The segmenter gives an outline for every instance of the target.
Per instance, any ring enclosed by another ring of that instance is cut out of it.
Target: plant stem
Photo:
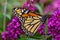
[[[48,31],[48,18],[46,21],[44,30],[45,34],[44,37],[46,38],[43,40],[48,40],[46,39],[50,36],[47,35]]]
[[[6,12],[7,6],[7,0],[5,0],[3,6],[4,6],[3,13],[4,17],[3,24],[3,31],[5,31],[6,21],[6,15],[5,17],[7,10]]]

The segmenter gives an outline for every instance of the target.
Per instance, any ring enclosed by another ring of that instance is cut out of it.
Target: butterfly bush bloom
[[[52,3],[53,8],[52,6],[53,9],[60,8],[59,4],[60,6],[60,0],[54,0]]]
[[[42,35],[44,34],[44,28],[45,24],[43,24],[38,28],[38,32]]]
[[[48,26],[48,30],[49,32],[48,33],[53,35],[54,39],[55,40],[60,40],[60,10],[55,10],[53,13],[52,17],[50,19],[49,17]]]
[[[7,31],[3,32],[2,35],[2,39],[5,40],[9,39],[10,40],[18,40],[19,35],[23,33],[22,29],[21,28],[21,23],[17,17],[14,17],[10,23],[8,24]]]
[[[51,4],[46,7],[44,11],[45,14],[49,12],[50,10],[52,13],[52,18],[51,16],[48,20],[48,34],[52,34],[54,38],[54,40],[60,40],[60,5],[59,7],[60,3],[60,0],[54,0]],[[42,29],[43,31],[42,34],[44,32],[44,28]],[[41,28],[37,29],[40,30],[41,30]],[[38,32],[41,34],[41,31]],[[40,27],[41,27],[41,26],[40,25]]]
[[[51,6],[52,7],[51,3],[50,5],[46,6],[43,12],[45,14],[46,14],[52,10]]]
[[[37,10],[36,6],[35,6],[37,2],[35,1],[37,0],[28,0],[28,1],[24,3],[23,8],[27,9],[31,11],[36,11]]]
[[[49,12],[49,11],[52,12],[52,11],[57,9],[58,7],[60,10],[60,5],[59,7],[60,3],[60,0],[53,0],[52,3],[45,7],[44,12],[45,14]]]

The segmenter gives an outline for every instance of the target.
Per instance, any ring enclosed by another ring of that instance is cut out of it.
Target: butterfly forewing
[[[23,27],[26,28],[22,30],[25,30],[27,33],[25,34],[32,36],[36,33],[39,26],[40,26],[41,22],[39,17],[35,16],[36,17],[28,17],[24,20]],[[33,35],[31,35],[32,32]],[[27,31],[28,31],[29,32],[27,32]]]

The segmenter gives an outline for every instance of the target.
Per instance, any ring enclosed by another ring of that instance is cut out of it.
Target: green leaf
[[[19,35],[21,36],[17,39],[20,40],[26,40],[26,35]]]
[[[27,38],[27,40],[39,40],[37,39],[31,38]]]
[[[40,35],[41,36],[38,32],[33,36],[30,36],[30,38],[40,39]]]
[[[4,13],[0,12],[0,32],[4,31],[3,30],[3,14]]]
[[[11,13],[10,12],[12,11],[12,7],[14,7],[9,3],[8,2],[7,8],[7,12]]]
[[[43,15],[43,11],[42,7],[38,4],[34,5],[36,6],[41,15]]]
[[[44,40],[44,36],[41,36],[38,32],[36,35],[32,36],[28,36],[25,34],[19,35],[21,36],[17,39],[22,40]]]
[[[52,36],[48,37],[50,38],[47,38],[47,40],[52,40]]]
[[[3,14],[4,16],[11,20],[11,14]]]
[[[38,40],[34,38],[31,38],[25,35],[21,35],[18,39],[19,40]]]
[[[6,17],[11,20],[11,15],[9,14],[7,14]]]
[[[2,30],[0,30],[0,33],[2,33]]]

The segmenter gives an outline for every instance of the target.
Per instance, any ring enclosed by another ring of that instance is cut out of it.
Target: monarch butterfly
[[[13,8],[13,12],[15,16],[17,16],[20,20],[22,24],[22,26],[21,26],[24,32],[28,35],[33,36],[37,31],[37,30],[41,24],[45,22],[47,18],[46,14],[44,17],[43,15],[43,17],[38,14],[35,13],[30,11],[31,10],[23,9],[25,8],[15,7],[17,8]]]

